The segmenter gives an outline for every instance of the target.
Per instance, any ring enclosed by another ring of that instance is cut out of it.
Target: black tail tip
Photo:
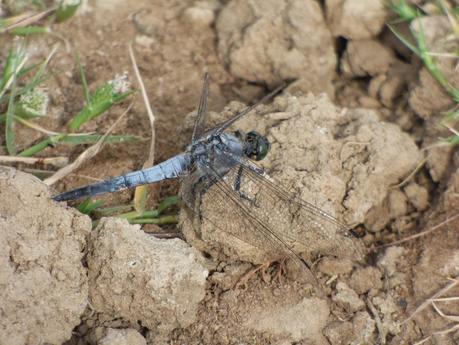
[[[51,197],[51,199],[57,202],[66,201],[67,201],[71,199],[67,194],[68,193],[62,193]]]
[[[57,202],[64,201],[64,200],[60,195],[56,195],[56,196],[51,197],[51,199]]]

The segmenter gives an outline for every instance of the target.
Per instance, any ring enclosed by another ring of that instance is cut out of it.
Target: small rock
[[[412,111],[400,108],[398,108],[397,110],[396,108],[395,118],[395,122],[399,125],[402,130],[409,132],[412,130],[415,123],[415,115]]]
[[[319,261],[318,266],[318,270],[323,273],[329,275],[334,275],[345,274],[351,272],[353,267],[353,262],[349,259],[339,259],[331,257],[325,257]]]
[[[153,45],[156,41],[154,38],[146,35],[136,35],[135,40],[136,43],[141,46],[145,48],[151,49]]]
[[[386,21],[387,11],[384,0],[326,0],[325,4],[326,6],[327,20],[332,32],[335,37],[342,36],[348,39],[364,39],[377,36],[383,29]]]
[[[379,91],[386,80],[388,75],[384,74],[380,74],[375,76],[371,79],[371,80],[368,86],[368,94],[370,97],[378,99],[379,97]]]
[[[253,266],[248,263],[235,263],[227,265],[224,269],[224,272],[215,272],[209,277],[209,281],[217,284],[224,290],[232,289],[236,284],[241,277]]]
[[[415,223],[411,215],[406,215],[408,216],[401,216],[397,218],[392,222],[391,227],[392,228],[394,233],[403,234],[407,233],[414,228],[416,224]]]
[[[330,312],[327,301],[316,298],[305,298],[296,304],[292,305],[283,305],[275,309],[257,311],[254,317],[249,316],[249,322],[245,325],[257,331],[267,333],[273,336],[282,336],[288,334],[290,339],[295,342],[305,339],[309,340],[315,344],[325,344],[327,343],[322,334],[322,330],[327,323]]]
[[[379,98],[383,104],[387,107],[392,107],[395,101],[402,93],[405,89],[408,81],[412,78],[413,71],[413,67],[398,60],[397,60],[393,63],[392,63],[387,73],[384,81],[379,89]]]
[[[367,292],[371,289],[380,289],[382,286],[382,277],[381,272],[377,268],[373,267],[367,267],[361,268],[356,270],[352,275],[349,282],[350,287],[358,293],[356,294],[363,294]]]
[[[431,151],[433,152],[427,156],[427,163],[426,165],[429,170],[429,174],[434,182],[438,182],[442,180],[443,177],[445,177],[451,163],[451,155],[454,149],[452,145],[448,145]],[[423,143],[427,146],[438,142],[438,134],[437,137],[429,142],[427,140]]]
[[[394,189],[389,192],[388,200],[389,202],[389,214],[391,219],[395,219],[404,215],[408,212],[407,198],[405,194],[401,191],[398,189]]]
[[[111,218],[103,218],[91,235],[92,239],[87,259],[89,272],[91,305],[95,311],[113,318],[122,318],[133,323],[141,322],[146,327],[156,332],[159,337],[167,337],[170,331],[178,327],[186,327],[195,321],[198,305],[205,295],[205,287],[208,271],[203,267],[201,254],[180,239],[166,240],[158,239],[141,231],[139,226],[129,225],[126,220]]]
[[[416,183],[411,183],[405,187],[404,191],[410,202],[418,211],[422,211],[426,209],[427,208],[429,204],[428,199],[428,192],[426,188],[421,186]]]
[[[339,282],[336,287],[337,292],[332,298],[332,300],[347,311],[350,312],[354,312],[365,308],[365,303],[359,297],[356,292],[343,282]]]
[[[372,78],[368,88],[368,92],[370,96],[379,99],[384,106],[391,108],[394,104],[396,100],[400,97],[407,86],[408,82],[414,78],[415,70],[413,66],[402,62],[394,58],[393,61],[387,71]]]
[[[377,109],[381,107],[381,103],[376,99],[371,97],[366,96],[362,96],[360,97],[359,98],[359,102],[361,107],[371,109]]]
[[[109,328],[105,337],[104,337],[96,344],[101,345],[146,345],[146,340],[140,333],[133,329],[117,329]]]
[[[367,229],[372,232],[379,232],[384,229],[390,220],[388,203],[384,200],[380,205],[376,206],[369,210],[369,211],[366,215],[364,224]]]
[[[369,233],[371,232],[366,232],[362,240],[367,248],[374,244],[376,238],[375,234]]]
[[[398,263],[403,261],[401,257],[408,251],[404,248],[395,246],[387,248],[383,256],[378,260],[377,265],[379,267],[384,271],[386,276],[391,277],[397,270]]]
[[[184,12],[184,18],[190,23],[196,27],[203,27],[210,26],[215,20],[215,14],[213,10],[208,8],[194,7],[188,7]]]
[[[395,57],[392,51],[376,40],[367,39],[369,40],[362,40],[350,41],[347,46],[346,50],[341,60],[341,64],[343,73],[348,76],[355,77],[373,76],[386,73],[391,65],[395,62]]]
[[[400,331],[400,325],[398,321],[401,313],[401,309],[394,301],[393,296],[389,295],[382,294],[372,298],[372,302],[379,311],[382,318],[383,326],[389,333],[394,334],[398,334]]]
[[[357,312],[352,321],[353,326],[354,324],[354,335],[356,335],[356,338],[354,338],[352,344],[375,344],[375,338],[376,324],[372,317],[365,311]]]
[[[324,328],[323,332],[325,336],[331,344],[336,345],[346,345],[351,343],[353,332],[353,326],[351,322],[343,321],[333,321]]]

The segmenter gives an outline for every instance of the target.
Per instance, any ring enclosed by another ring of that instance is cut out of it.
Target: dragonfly
[[[52,198],[56,201],[66,201],[108,193],[171,179],[180,179],[180,196],[185,207],[191,211],[192,217],[207,225],[255,248],[261,248],[271,256],[289,258],[302,267],[309,267],[300,252],[320,252],[325,244],[327,254],[338,256],[355,256],[357,250],[349,228],[337,219],[313,204],[303,199],[277,181],[271,178],[258,162],[266,158],[271,146],[267,137],[253,130],[246,133],[240,130],[230,131],[229,129],[236,121],[250,113],[260,104],[274,98],[285,86],[279,87],[254,104],[243,109],[210,129],[206,129],[205,122],[207,111],[209,83],[209,77],[206,72],[190,143],[184,151],[152,167],[144,169],[61,193]],[[203,211],[203,202],[207,205]]]

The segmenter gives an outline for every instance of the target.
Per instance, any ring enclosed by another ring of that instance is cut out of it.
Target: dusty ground
[[[415,169],[427,152],[422,150],[448,134],[440,127],[441,113],[455,104],[416,59],[383,27],[389,16],[381,1],[333,0],[233,1],[126,1],[90,0],[77,17],[53,28],[70,41],[71,53],[61,48],[51,64],[52,76],[46,83],[52,97],[49,117],[40,121],[40,125],[58,130],[82,107],[83,95],[73,55],[79,52],[92,88],[122,72],[131,71],[127,47],[132,44],[157,118],[155,159],[157,163],[181,151],[189,141],[193,113],[199,100],[203,71],[210,72],[210,121],[225,118],[284,80],[292,81],[284,94],[237,123],[237,128],[258,130],[272,141],[272,150],[263,164],[271,176],[286,183],[295,193],[356,228],[363,238],[343,237],[335,228],[303,232],[297,219],[276,218],[271,224],[291,241],[292,248],[309,263],[313,273],[309,277],[290,263],[276,264],[238,285],[242,276],[256,264],[282,258],[282,249],[265,242],[240,217],[225,219],[223,207],[203,200],[203,211],[212,222],[197,224],[182,210],[180,227],[186,240],[160,240],[121,220],[105,219],[91,232],[90,220],[67,205],[50,202],[50,194],[92,182],[82,177],[105,178],[140,168],[148,155],[149,142],[121,145],[107,145],[97,157],[48,191],[35,177],[7,168],[0,168],[0,344],[331,344],[413,344],[429,337],[424,344],[459,344],[457,300],[424,303],[459,277],[458,158],[451,147],[430,149],[426,164],[405,184],[397,185]],[[114,132],[149,137],[151,131],[140,97],[135,96],[134,106]],[[456,50],[456,43],[446,40],[449,28],[447,18],[433,15],[422,20],[429,46],[436,51],[446,43]],[[122,104],[105,116],[88,124],[83,130],[104,133],[129,104]],[[178,184],[171,182],[152,187],[150,205],[178,191]],[[30,40],[31,49],[36,57],[45,56],[56,39],[48,37]],[[15,129],[22,148],[39,139],[37,133],[20,127]],[[387,244],[431,228],[444,221],[445,225],[424,236],[392,247]],[[441,59],[441,69],[459,87],[454,61]],[[127,191],[103,197],[112,204],[129,201],[133,192]],[[47,149],[42,155],[68,154],[74,159],[83,149]],[[232,233],[221,232],[214,222],[231,223]],[[436,297],[458,297],[457,286]],[[0,45],[9,44],[9,37],[2,36]]]

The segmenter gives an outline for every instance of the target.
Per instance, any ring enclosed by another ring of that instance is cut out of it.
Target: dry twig
[[[15,163],[32,164],[36,164],[51,165],[59,168],[64,166],[68,164],[68,157],[56,157],[40,158],[30,157],[10,156],[6,156],[0,155],[0,163]]]
[[[129,52],[132,64],[137,80],[139,84],[142,96],[146,109],[150,124],[151,134],[149,154],[147,159],[143,165],[143,169],[151,167],[154,163],[155,143],[155,116],[151,107],[144,83],[140,74],[136,61],[133,50],[131,45],[129,45]],[[147,186],[140,186],[135,189],[134,198],[134,203],[136,211],[140,213],[144,212],[146,200]]]
[[[455,278],[450,282],[450,283],[436,293],[430,298],[424,301],[420,306],[416,308],[410,316],[401,323],[403,324],[410,320],[417,314],[426,308],[430,305],[431,305],[432,301],[441,296],[454,287],[459,283],[459,276]]]
[[[382,246],[382,247],[386,247],[390,246],[397,245],[413,240],[417,238],[425,236],[440,228],[445,225],[459,217],[459,213],[456,213],[456,214],[449,218],[443,221],[429,229],[413,235],[409,236],[406,237],[400,240],[389,243]]]
[[[56,10],[57,7],[54,7],[47,10],[37,13],[27,13],[20,15],[16,17],[16,21],[13,23],[0,30],[0,33],[6,32],[15,28],[20,27],[24,27],[32,24],[37,22],[43,18],[44,18]]]
[[[366,298],[366,303],[375,320],[379,335],[379,344],[384,345],[386,344],[386,331],[384,327],[381,319],[377,310],[370,300],[370,298]]]

